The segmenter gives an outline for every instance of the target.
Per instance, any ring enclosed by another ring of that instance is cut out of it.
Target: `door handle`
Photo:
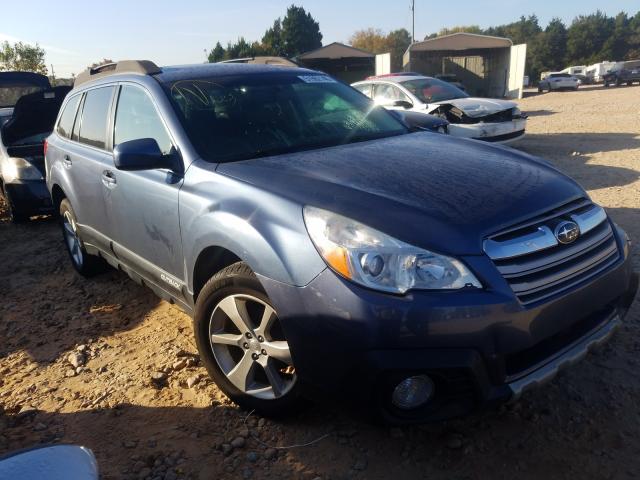
[[[108,188],[113,188],[116,186],[117,182],[115,175],[112,171],[108,170],[104,170],[102,174],[102,183]]]
[[[63,162],[64,166],[69,167],[73,166],[72,165],[72,162],[70,156],[67,154],[65,154],[63,158]]]

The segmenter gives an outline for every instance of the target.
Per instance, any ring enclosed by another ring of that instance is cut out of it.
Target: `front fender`
[[[247,184],[193,165],[185,176],[185,181],[180,193],[180,221],[185,257],[185,277],[190,291],[194,292],[194,267],[200,253],[209,247],[221,247],[230,251],[247,263],[255,273],[289,285],[305,286],[327,267],[308,236],[302,214],[302,206]]]

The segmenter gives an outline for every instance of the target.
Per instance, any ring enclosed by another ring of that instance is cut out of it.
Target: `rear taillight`
[[[43,155],[46,156],[48,145],[48,141],[45,139],[43,146]]]

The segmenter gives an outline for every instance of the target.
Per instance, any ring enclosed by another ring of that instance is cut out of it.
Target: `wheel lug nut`
[[[253,353],[252,356],[253,360],[257,360],[259,357],[260,356],[256,353]]]
[[[267,355],[267,351],[264,349],[261,350],[262,355],[266,355],[265,356]]]
[[[249,347],[248,343],[244,343],[243,346],[245,349],[248,349]]]
[[[258,339],[259,342],[263,342],[264,340],[265,339],[261,336],[259,336]]]
[[[252,336],[250,332],[248,332],[244,335],[247,336],[245,337],[249,339],[253,337]]]

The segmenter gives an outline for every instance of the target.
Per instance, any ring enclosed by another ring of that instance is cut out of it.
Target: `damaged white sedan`
[[[526,127],[526,116],[519,109],[515,102],[504,100],[472,97],[452,84],[430,77],[405,75],[387,75],[379,77],[373,77],[361,82],[357,82],[351,85],[374,100],[378,104],[388,109],[409,110],[441,116],[449,122],[448,133],[454,136],[501,143],[511,142],[524,136]]]

